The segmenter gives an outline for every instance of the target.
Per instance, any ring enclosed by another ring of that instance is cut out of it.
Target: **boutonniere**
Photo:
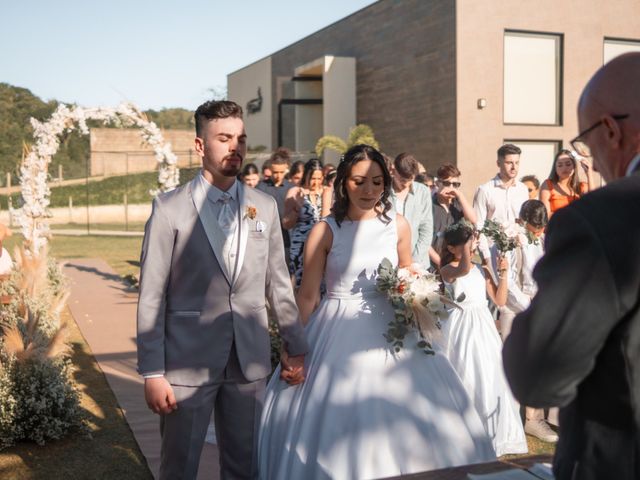
[[[247,206],[245,214],[246,217],[252,220],[253,220],[256,218],[257,214],[257,210],[255,206]]]

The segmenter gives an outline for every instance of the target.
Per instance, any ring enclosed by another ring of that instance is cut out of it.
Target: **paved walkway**
[[[159,417],[150,412],[144,400],[142,378],[136,373],[136,347],[135,343],[136,327],[136,308],[137,296],[129,294],[119,277],[105,261],[96,259],[69,260],[63,269],[70,280],[71,295],[68,302],[72,314],[105,376],[119,403],[153,475],[157,478],[160,448]],[[217,446],[206,444],[202,454],[198,479],[218,480],[218,461]]]

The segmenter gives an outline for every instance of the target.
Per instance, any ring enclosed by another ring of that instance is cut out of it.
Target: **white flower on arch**
[[[170,143],[165,143],[160,130],[154,122],[149,121],[146,117],[134,104],[124,102],[114,108],[85,108],[78,106],[69,107],[63,104],[59,105],[46,123],[30,118],[34,133],[35,143],[25,158],[20,170],[23,206],[18,217],[27,246],[31,251],[36,252],[45,245],[50,234],[48,222],[50,215],[48,210],[50,193],[47,183],[48,175],[48,167],[54,154],[59,150],[59,136],[76,128],[83,134],[89,134],[87,120],[94,120],[120,127],[133,127],[138,128],[144,141],[153,148],[159,168],[158,179],[158,189],[150,191],[151,195],[172,190],[179,185],[179,172],[176,155],[172,152]]]

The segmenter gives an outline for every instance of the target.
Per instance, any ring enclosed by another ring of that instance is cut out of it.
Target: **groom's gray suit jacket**
[[[276,203],[270,196],[239,184],[239,243],[235,278],[230,278],[222,260],[223,235],[216,218],[206,214],[206,193],[196,179],[155,199],[151,216],[146,225],[141,257],[140,291],[137,320],[138,370],[142,375],[163,374],[173,385],[198,386],[214,382],[223,373],[234,341],[241,370],[248,381],[256,381],[270,374],[270,345],[265,295],[278,321],[281,336],[290,355],[305,354],[307,349],[284,257],[280,224]],[[255,207],[255,219],[249,213],[250,207]]]

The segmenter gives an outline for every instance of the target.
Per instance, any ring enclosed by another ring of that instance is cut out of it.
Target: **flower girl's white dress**
[[[456,370],[469,394],[480,416],[491,439],[497,455],[527,453],[527,443],[519,411],[519,406],[512,394],[504,374],[502,359],[502,344],[487,304],[485,278],[479,266],[474,265],[468,274],[458,278],[451,284],[445,284],[456,299],[462,294],[466,297],[459,304],[463,310],[454,310],[443,325],[440,347]]]
[[[447,358],[439,353],[431,356],[415,348],[416,336],[407,337],[403,351],[393,354],[383,336],[394,313],[386,298],[376,291],[375,276],[378,265],[385,256],[397,265],[397,235],[395,219],[387,223],[378,218],[358,222],[344,221],[340,228],[330,216],[326,221],[333,232],[333,244],[327,259],[325,274],[327,294],[311,318],[306,330],[310,348],[305,360],[307,377],[304,384],[292,387],[279,380],[277,370],[268,386],[259,437],[259,471],[261,479],[358,479],[377,478],[492,460],[495,456],[491,443],[463,386]]]

